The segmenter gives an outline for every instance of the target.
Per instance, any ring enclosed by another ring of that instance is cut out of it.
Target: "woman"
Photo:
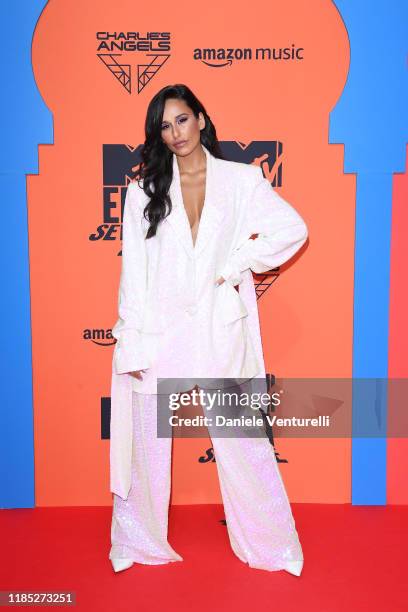
[[[146,136],[138,178],[128,186],[123,216],[122,265],[119,293],[119,318],[112,331],[116,341],[112,365],[111,414],[111,490],[114,495],[111,535],[112,545],[109,556],[115,571],[126,569],[134,563],[159,564],[184,560],[167,542],[170,472],[171,436],[158,436],[158,378],[181,382],[177,391],[201,387],[201,381],[234,380],[238,384],[265,381],[265,371],[252,271],[261,273],[283,264],[305,243],[308,234],[306,224],[294,208],[279,196],[264,177],[260,166],[229,161],[222,158],[214,126],[202,104],[185,85],[175,85],[164,88],[155,95],[148,107],[145,129]],[[258,437],[218,437],[214,428],[209,429],[213,444],[231,547],[237,556],[252,567],[273,571],[282,569],[299,576],[303,566],[303,556],[289,503],[272,447],[265,433]]]

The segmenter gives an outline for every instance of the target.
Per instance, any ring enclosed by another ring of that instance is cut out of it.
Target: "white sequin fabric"
[[[172,210],[158,227],[157,235],[146,240],[148,223],[143,214],[148,197],[138,183],[130,183],[126,195],[123,220],[122,267],[118,298],[118,318],[111,332],[116,339],[112,363],[110,458],[111,462],[111,491],[126,500],[131,484],[132,390],[141,394],[157,394],[159,379],[231,378],[236,379],[265,378],[265,370],[256,294],[252,272],[260,273],[273,269],[290,259],[306,241],[308,234],[307,226],[300,214],[273,189],[260,166],[218,159],[203,147],[207,162],[205,200],[194,245],[190,225],[184,205],[177,157],[173,155],[173,177],[170,187]],[[144,369],[144,375],[139,380],[128,373]],[[221,276],[226,280],[217,285]]]
[[[303,555],[290,506],[273,449],[266,434],[262,437],[253,438],[241,437],[211,437],[215,455],[230,544],[235,555],[243,562],[254,568],[272,571],[288,569],[296,563],[300,574],[303,564]],[[183,557],[168,543],[168,515],[171,480],[171,452],[172,438],[158,438],[157,433],[157,395],[133,393],[133,413],[132,481],[130,491],[126,501],[114,493],[111,533],[112,547],[108,558],[127,558],[142,564],[162,564],[174,561],[183,561]]]
[[[119,318],[111,331],[116,340],[112,364],[110,442],[111,490],[114,495],[111,559],[126,558],[140,563],[157,564],[183,560],[167,541],[167,533],[171,470],[171,438],[157,438],[157,396],[159,379],[266,379],[255,288],[252,273],[267,272],[289,260],[307,240],[308,228],[300,214],[273,189],[261,167],[216,158],[203,146],[207,166],[204,204],[194,245],[183,199],[177,157],[173,154],[173,176],[170,188],[172,209],[159,226],[156,236],[145,241],[148,225],[143,213],[148,197],[139,183],[129,183],[124,208],[122,250],[122,268],[118,299]],[[303,556],[291,510],[272,447],[266,435],[261,438],[212,436],[229,537],[234,554],[254,568],[272,570],[286,569],[299,575],[303,564]],[[136,370],[145,370],[140,380],[130,374]]]
[[[183,561],[182,557],[171,547],[167,540],[168,519],[171,479],[171,465],[170,461],[172,438],[157,438],[157,395],[132,392],[133,431],[131,485],[127,500],[122,499],[119,495],[113,494],[113,508],[111,530],[111,540],[112,544],[109,558],[129,558],[136,562],[147,564],[161,564],[173,561]]]

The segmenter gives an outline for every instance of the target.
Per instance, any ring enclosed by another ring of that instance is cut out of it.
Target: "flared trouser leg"
[[[212,440],[218,473],[230,543],[234,552],[241,561],[248,563],[250,567],[272,571],[283,569],[300,575],[303,565],[303,555],[286,491],[280,473],[272,445],[265,433],[265,437],[256,438],[236,437],[223,438],[214,436]]]
[[[168,516],[171,482],[171,452],[172,438],[157,438],[157,395],[132,392],[133,428],[132,473],[131,489],[126,501],[114,493],[111,532],[111,547],[109,558],[127,558],[139,563],[148,564],[161,564],[184,560],[170,545],[167,540],[168,526]]]
[[[208,427],[214,450],[230,543],[233,551],[239,559],[254,568],[273,571],[283,569],[299,575],[303,565],[303,556],[290,505],[273,450],[266,433],[260,437],[218,437],[218,430]],[[132,484],[127,501],[114,494],[111,534],[110,558],[127,558],[139,563],[159,564],[184,560],[167,542],[169,505],[171,482],[171,437],[157,438],[157,395],[146,395],[133,392],[133,425]]]

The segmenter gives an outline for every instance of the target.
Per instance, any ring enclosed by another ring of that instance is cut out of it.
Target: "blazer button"
[[[194,315],[196,312],[196,307],[188,307],[186,310],[187,313],[191,315]]]

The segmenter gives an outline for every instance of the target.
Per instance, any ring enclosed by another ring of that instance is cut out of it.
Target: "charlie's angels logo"
[[[134,79],[132,73],[136,72],[137,93],[140,93],[170,57],[171,44],[169,32],[112,32],[102,31],[96,33],[97,45],[97,56],[114,77],[128,93],[132,94],[132,84]]]
[[[89,236],[89,240],[93,241],[106,240],[120,242],[122,237],[122,222],[127,186],[141,161],[141,145],[134,147],[130,145],[103,145],[103,179],[102,222],[97,226],[96,231]],[[273,187],[280,187],[282,183],[282,156],[283,147],[281,142],[273,141],[254,141],[248,145],[235,141],[224,141],[220,143],[223,156],[227,159],[239,162],[259,165],[262,169],[264,175]],[[262,274],[254,274],[255,285],[258,298],[268,289],[277,278],[279,267]],[[120,247],[117,254],[121,255]]]

